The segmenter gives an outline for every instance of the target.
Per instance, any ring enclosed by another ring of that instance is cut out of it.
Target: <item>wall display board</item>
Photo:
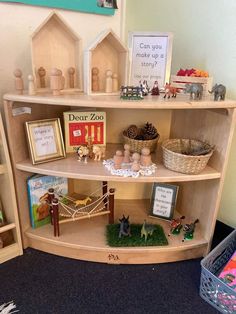
[[[172,33],[146,32],[131,32],[129,35],[129,46],[131,59],[130,66],[130,80],[129,78],[130,85],[138,86],[141,81],[147,80],[148,86],[152,87],[155,81],[157,81],[159,88],[163,88],[166,82],[169,82],[171,64],[172,48],[172,41],[173,37]]]
[[[54,8],[65,9],[84,12],[97,14],[108,15],[114,15],[115,9],[116,8],[117,8],[116,0],[75,0],[71,1],[63,0],[6,0],[4,1],[0,0],[0,2],[19,3],[30,5],[42,6]]]

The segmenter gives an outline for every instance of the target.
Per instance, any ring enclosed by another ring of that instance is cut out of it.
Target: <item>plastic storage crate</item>
[[[231,288],[221,280],[217,277],[230,258],[236,250],[236,230],[235,230],[226,238],[201,261],[201,266],[202,268],[201,273],[200,292],[200,296],[206,301],[222,313],[236,313],[236,291]]]

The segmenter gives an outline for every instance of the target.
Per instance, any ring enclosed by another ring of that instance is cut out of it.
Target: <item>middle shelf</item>
[[[221,178],[221,173],[209,166],[207,166],[199,175],[188,175],[172,171],[166,168],[162,163],[160,157],[162,153],[157,153],[152,156],[153,163],[156,163],[157,167],[154,174],[149,176],[139,176],[138,178],[124,177],[113,175],[107,170],[101,161],[88,160],[89,163],[79,162],[76,153],[70,154],[64,159],[36,165],[33,165],[30,159],[27,159],[16,164],[16,168],[19,170],[46,175],[65,177],[75,179],[82,179],[104,181],[138,182],[173,182],[194,181],[216,179]],[[116,150],[120,148],[120,145],[116,144],[107,144],[106,159],[110,158],[114,155]]]

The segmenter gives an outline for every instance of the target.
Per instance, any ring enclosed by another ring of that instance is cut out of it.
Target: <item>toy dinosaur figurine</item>
[[[144,235],[145,239],[145,243],[147,241],[148,235],[152,236],[153,233],[156,228],[154,225],[150,224],[146,224],[146,220],[144,220],[144,222],[142,226],[141,233],[141,239]]]
[[[171,220],[170,227],[170,233],[175,235],[179,234],[183,226],[182,225],[182,221],[185,217],[186,216],[181,216],[181,217],[174,219]],[[170,236],[170,234],[167,235]]]
[[[195,230],[195,226],[197,222],[198,224],[199,220],[200,219],[196,219],[193,223],[187,224],[185,224],[183,228],[184,234],[184,239],[181,241],[184,242],[184,240],[189,240],[193,239],[193,235]]]
[[[120,223],[119,236],[120,239],[123,235],[126,236],[131,236],[130,225],[129,220],[129,216],[127,216],[127,218],[123,215],[123,216],[120,220],[119,218]]]

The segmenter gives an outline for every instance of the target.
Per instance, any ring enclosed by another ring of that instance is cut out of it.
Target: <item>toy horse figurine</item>
[[[171,86],[171,84],[166,83],[165,88],[164,86],[165,92],[165,94],[163,98],[167,98],[165,97],[168,96],[168,100],[172,94],[172,97],[176,98],[177,94],[178,90],[179,92],[178,88]]]
[[[197,222],[198,224],[199,220],[200,219],[196,219],[193,223],[187,224],[185,224],[183,228],[184,234],[184,239],[181,241],[184,242],[184,240],[189,240],[193,239],[193,235],[195,230],[195,226]]]
[[[145,243],[147,241],[148,235],[152,236],[153,233],[156,228],[154,225],[150,224],[146,224],[146,220],[144,220],[144,222],[142,226],[141,233],[141,239],[144,235],[145,239]]]
[[[123,216],[120,220],[119,218],[120,223],[119,236],[120,239],[123,235],[126,236],[131,236],[130,228],[129,217],[128,215],[127,218],[123,215]]]
[[[184,216],[179,217],[181,218],[172,219],[170,225],[170,233],[175,235],[179,234],[183,226],[182,225],[182,220],[186,217]],[[167,235],[170,236],[170,234]]]

